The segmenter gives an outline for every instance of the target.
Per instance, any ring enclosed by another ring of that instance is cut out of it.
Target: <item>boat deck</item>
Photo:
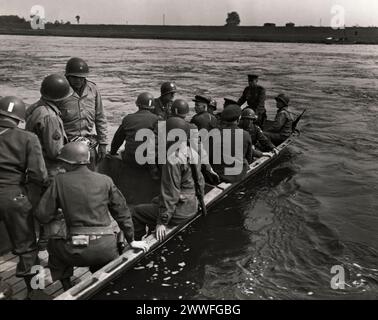
[[[27,292],[25,284],[22,278],[18,278],[15,276],[16,268],[19,258],[10,253],[7,254],[0,256],[0,277],[4,283],[10,285],[12,289],[13,293],[12,299],[17,300],[22,300],[26,298]],[[44,291],[48,294],[53,298],[58,296],[64,292],[59,281],[55,282],[52,281],[49,269],[45,267],[45,287]],[[75,268],[74,275],[73,279],[75,284],[89,278],[91,274],[88,268]],[[47,251],[40,251],[39,255],[41,266],[46,267],[47,265],[48,254]]]

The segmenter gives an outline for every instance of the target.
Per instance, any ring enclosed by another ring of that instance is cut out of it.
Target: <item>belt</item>
[[[90,235],[94,236],[111,235],[115,234],[115,232],[112,226],[96,227],[85,227],[82,226],[78,227],[70,227],[68,232],[72,235]]]

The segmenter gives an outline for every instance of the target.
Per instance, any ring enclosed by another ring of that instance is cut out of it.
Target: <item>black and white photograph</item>
[[[67,300],[123,301],[134,317],[241,316],[259,300],[378,300],[378,0],[65,0],[0,0],[0,307],[9,300]]]

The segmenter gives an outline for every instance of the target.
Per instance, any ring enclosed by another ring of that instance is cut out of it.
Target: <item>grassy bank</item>
[[[208,26],[163,26],[141,25],[47,25],[44,30],[32,30],[29,24],[22,24],[20,25],[14,25],[0,26],[0,34],[29,35],[54,36],[85,37],[124,38],[155,39],[196,40],[229,41],[284,42],[315,43],[326,43],[326,38],[333,37],[331,42],[348,43],[371,44],[378,44],[378,28],[362,28],[358,27],[348,28],[344,30],[334,30],[328,27],[242,27]]]

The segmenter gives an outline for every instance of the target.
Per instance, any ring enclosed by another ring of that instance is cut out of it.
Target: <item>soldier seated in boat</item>
[[[160,90],[161,92],[161,96],[155,100],[153,113],[157,115],[159,118],[159,120],[167,120],[171,114],[170,115],[171,110],[172,102],[173,104],[175,94],[177,91],[176,85],[172,82],[164,82],[161,86]]]
[[[49,259],[48,263],[53,281],[60,280],[65,291],[71,287],[71,278],[74,266],[83,267],[89,267],[91,272],[95,272],[118,256],[117,243],[115,231],[111,224],[109,212],[118,224],[130,246],[137,249],[148,250],[148,245],[143,241],[135,241],[133,224],[130,212],[124,197],[114,184],[110,177],[89,170],[87,165],[90,161],[90,154],[88,146],[81,142],[70,142],[64,146],[58,157],[67,173],[59,174],[53,178],[52,182],[40,201],[36,211],[36,217],[42,223],[47,224],[54,223],[58,220],[65,220],[67,235],[63,232],[50,239],[48,245]]]
[[[47,172],[43,158],[41,146],[37,136],[33,133],[17,128],[18,124],[25,119],[25,105],[22,100],[15,97],[3,97],[0,102],[0,218],[4,223],[8,233],[12,246],[12,251],[19,259],[16,270],[16,276],[24,279],[27,289],[29,297],[35,293],[31,285],[31,282],[34,275],[33,270],[33,266],[39,265],[38,252],[32,209],[32,205],[38,202],[42,187],[46,184],[48,177]]]
[[[193,143],[190,145],[195,148],[195,150],[203,159],[208,158],[202,165],[202,173],[207,183],[211,184],[211,185],[219,183],[219,177],[215,171],[212,168],[210,164],[210,160],[208,159],[209,151],[203,148],[203,141],[198,140],[198,129],[197,125],[190,121],[189,126],[191,130],[196,130],[196,132],[192,132],[193,134]],[[184,100],[180,99],[176,99],[173,103],[171,109],[171,117],[177,117],[185,119],[189,113],[189,107],[188,103]],[[203,135],[202,138],[206,138]]]
[[[290,136],[292,132],[292,128],[293,120],[291,115],[288,109],[290,98],[284,94],[280,94],[275,98],[277,106],[277,113],[274,122],[271,127],[267,129],[264,133],[272,142],[276,146],[280,144],[286,140]]]
[[[136,136],[139,130],[148,129],[157,134],[157,128],[159,117],[152,112],[154,109],[154,99],[153,95],[147,92],[143,92],[137,97],[136,106],[140,109],[136,112],[125,116],[121,124],[115,134],[112,140],[110,154],[112,155],[116,155],[119,149],[125,141],[125,150],[122,155],[124,161],[129,164],[135,165],[139,165],[136,161],[135,154],[138,147],[145,142],[141,141],[136,141]],[[146,166],[154,179],[159,179],[159,175],[160,175],[156,166],[152,164]]]
[[[210,101],[208,105],[207,110],[211,115],[215,116],[215,112],[217,109],[217,101],[215,99],[211,98],[210,97]]]
[[[141,204],[134,207],[132,216],[135,228],[135,238],[139,239],[145,234],[146,226],[152,231],[156,226],[156,237],[160,242],[166,235],[168,226],[183,224],[197,214],[198,206],[198,201],[196,197],[196,191],[189,161],[191,156],[195,158],[195,151],[187,146],[187,141],[189,134],[190,126],[185,120],[178,117],[172,117],[167,120],[167,132],[173,129],[181,129],[185,134],[185,139],[178,142],[177,148],[173,148],[171,143],[167,142],[167,149],[171,153],[167,155],[167,162],[162,166],[161,187],[160,196],[154,198],[151,204]],[[200,164],[195,165],[198,174],[201,191],[203,194],[204,182]]]
[[[264,87],[258,85],[258,75],[252,74],[248,74],[248,86],[244,90],[242,96],[239,98],[238,103],[241,107],[247,101],[247,108],[251,108],[256,113],[258,117],[257,124],[262,128],[267,117],[266,114],[265,103],[266,95],[266,91]]]
[[[241,115],[241,119],[239,123],[239,127],[247,131],[251,135],[252,144],[254,147],[254,156],[259,157],[266,155],[257,149],[268,152],[274,151],[277,155],[278,151],[273,144],[264,134],[260,127],[256,124],[257,118],[256,113],[251,109],[247,108],[242,111]]]
[[[216,173],[220,176],[221,180],[230,183],[242,180],[248,169],[248,164],[252,162],[253,156],[253,150],[251,138],[247,131],[238,128],[238,124],[241,114],[241,108],[237,105],[228,105],[226,109],[224,109],[221,115],[220,132],[220,137],[221,141],[216,145],[220,147],[219,157],[216,156],[215,151],[212,157],[212,166]],[[237,137],[236,133],[240,134],[242,136]],[[229,146],[228,147],[226,151],[225,146]],[[230,139],[228,141],[224,139]]]
[[[195,110],[196,114],[192,117],[191,122],[197,126],[198,130],[205,129],[209,131],[212,129],[217,127],[217,119],[211,114],[207,111],[209,105],[211,101],[211,99],[207,97],[199,95],[196,95],[194,99],[193,98],[193,102],[195,102]]]

